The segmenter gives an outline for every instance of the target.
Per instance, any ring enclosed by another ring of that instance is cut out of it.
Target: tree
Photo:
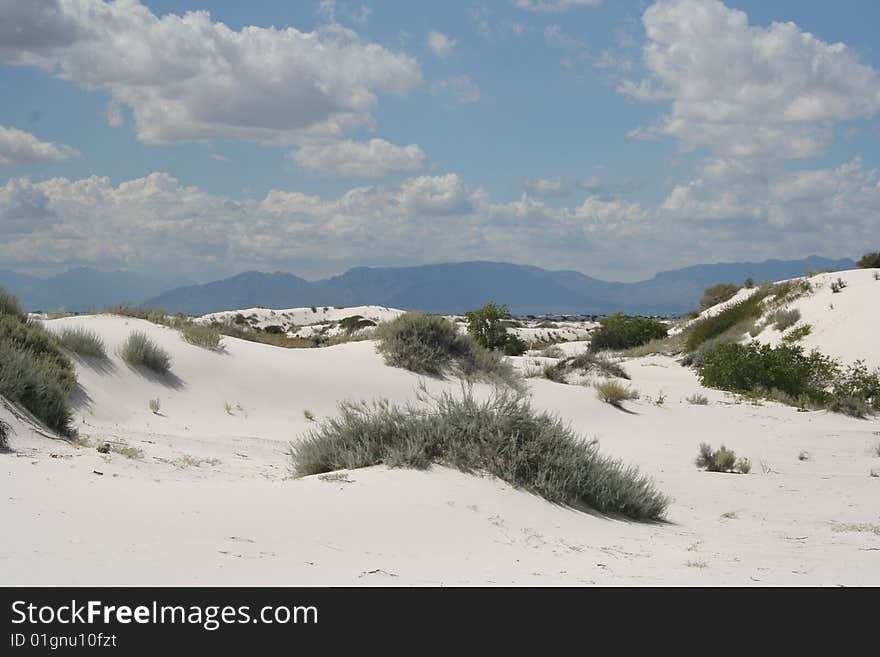
[[[872,253],[866,253],[857,263],[858,268],[880,268],[880,252],[874,252]]]
[[[465,316],[468,323],[468,333],[482,346],[491,350],[502,349],[508,341],[508,333],[502,321],[510,316],[506,305],[498,305],[490,301],[480,309],[475,311],[466,311]]]

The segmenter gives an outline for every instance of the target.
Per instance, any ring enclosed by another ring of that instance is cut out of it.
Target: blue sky
[[[0,11],[0,261],[0,268],[43,273],[78,266],[169,273],[205,280],[248,269],[287,270],[313,279],[355,266],[485,259],[572,269],[603,278],[633,280],[694,263],[810,255],[858,256],[880,232],[880,189],[876,173],[880,148],[880,54],[872,49],[880,3],[854,0],[827,3],[696,0],[497,0],[493,2],[199,2],[68,0],[10,1]]]

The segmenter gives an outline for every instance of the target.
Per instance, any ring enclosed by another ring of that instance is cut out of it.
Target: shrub
[[[710,445],[706,443],[701,443],[698,456],[695,460],[695,464],[700,468],[711,472],[734,473],[738,473],[747,474],[751,469],[751,465],[749,460],[744,458],[737,460],[735,453],[727,448],[722,444],[719,449],[713,451]]]
[[[831,289],[832,293],[838,293],[847,287],[847,284],[842,278],[838,277],[837,281],[833,281],[831,284]]]
[[[667,326],[661,322],[643,317],[631,317],[618,313],[600,320],[601,326],[591,334],[590,351],[598,351],[608,349],[626,349],[643,345],[654,339],[665,338],[667,334]]]
[[[0,418],[0,450],[5,450],[8,446],[8,437],[11,432],[11,426]]]
[[[543,357],[550,358],[559,359],[565,357],[565,352],[561,348],[556,345],[549,345],[542,350],[541,354]]]
[[[860,258],[856,265],[860,268],[880,268],[880,252],[874,252],[872,253],[867,253]]]
[[[354,315],[344,318],[339,321],[339,327],[344,331],[346,335],[350,335],[362,329],[376,326],[376,322],[364,318],[360,315]]]
[[[148,405],[149,409],[155,414],[158,414],[160,409],[160,402],[159,398],[153,398],[149,400]]]
[[[801,314],[799,310],[795,309],[780,309],[774,313],[771,320],[777,330],[784,331],[792,326],[800,320]]]
[[[508,336],[503,320],[510,316],[506,305],[499,306],[490,301],[480,309],[475,311],[466,311],[465,316],[468,326],[468,332],[479,345],[491,350],[500,349],[504,347],[508,340]]]
[[[423,468],[439,464],[455,467],[465,472],[487,472],[515,486],[540,495],[555,503],[577,506],[586,505],[604,513],[618,513],[639,520],[656,520],[664,516],[669,500],[656,490],[652,482],[633,468],[599,454],[595,442],[588,442],[576,434],[556,416],[534,410],[523,396],[497,390],[487,401],[477,401],[468,389],[460,399],[446,392],[426,407],[394,406],[385,401],[370,403],[342,402],[339,417],[327,420],[290,448],[295,475],[305,476],[384,463],[389,466]]]
[[[469,335],[460,334],[453,323],[443,318],[419,312],[409,312],[401,315],[391,321],[379,325],[375,336],[379,341],[377,349],[384,357],[386,364],[433,376],[442,376],[451,371],[467,379],[488,381],[518,387],[523,384],[512,366],[497,353],[483,348]]]
[[[269,334],[279,335],[286,333],[285,329],[279,325],[269,325],[264,328],[263,331]]]
[[[145,334],[141,332],[133,332],[119,350],[120,357],[128,364],[135,367],[144,367],[160,374],[165,374],[170,370],[171,360],[170,355],[163,349],[157,345]]]
[[[197,346],[216,351],[221,349],[221,335],[219,330],[215,326],[196,323],[192,322],[183,322],[178,327],[182,337],[188,343]]]
[[[583,374],[597,373],[602,376],[629,379],[627,372],[616,362],[604,356],[594,354],[589,352],[585,352],[576,356],[564,358],[554,364],[545,366],[544,377],[557,382],[565,383],[569,373],[577,371]]]
[[[714,315],[696,321],[688,329],[685,344],[685,351],[690,352],[694,351],[704,342],[718,336],[739,325],[745,330],[752,326],[751,322],[761,317],[761,306],[763,301],[771,292],[770,286],[760,288],[746,299],[730,306]]]
[[[736,295],[740,287],[731,283],[720,283],[707,288],[704,292],[699,303],[699,310],[702,311],[720,303],[724,302]]]
[[[805,324],[793,329],[782,337],[782,341],[787,344],[793,344],[798,342],[811,333],[812,328],[810,324]]]
[[[61,349],[57,337],[48,331],[38,322],[28,320],[14,296],[0,290],[0,394],[11,402],[19,404],[26,409],[49,428],[63,435],[71,436],[75,433],[71,425],[72,416],[68,406],[69,396],[77,384],[74,366]]]
[[[64,348],[80,356],[85,357],[104,359],[107,357],[103,339],[95,332],[82,327],[63,329],[59,334],[59,341]]]
[[[687,402],[693,405],[708,405],[709,401],[705,395],[699,394],[697,393],[686,398]]]
[[[755,287],[754,279],[752,277],[748,277],[745,281],[743,286],[747,289],[751,289]]]
[[[528,349],[527,343],[515,335],[509,334],[506,342],[503,348],[504,353],[509,356],[522,356]]]
[[[622,401],[634,400],[639,398],[639,393],[633,389],[623,385],[615,381],[606,381],[593,384],[597,391],[597,397],[602,401],[618,408],[622,408]]]

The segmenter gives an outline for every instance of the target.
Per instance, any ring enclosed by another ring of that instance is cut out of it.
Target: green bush
[[[510,334],[503,348],[504,353],[509,356],[522,356],[528,349],[528,344],[517,336]]]
[[[22,309],[16,296],[13,295],[0,286],[0,316],[10,316],[17,319],[23,323],[27,321],[27,313]]]
[[[599,454],[595,442],[588,442],[576,434],[558,417],[535,411],[523,396],[498,391],[485,401],[477,401],[468,390],[460,399],[445,392],[427,407],[398,407],[387,403],[341,403],[339,417],[327,420],[290,448],[295,475],[302,476],[376,465],[423,468],[438,464],[455,467],[465,472],[487,472],[515,486],[538,494],[555,503],[576,506],[585,505],[604,513],[617,513],[639,520],[656,520],[664,516],[669,500],[656,490],[652,482],[633,469]]]
[[[699,310],[703,311],[713,306],[728,300],[737,294],[740,287],[731,283],[720,283],[706,289],[701,298],[699,304]]]
[[[803,324],[800,326],[793,329],[784,335],[782,337],[782,341],[787,344],[793,344],[798,342],[811,333],[812,328],[810,324]]]
[[[696,393],[686,398],[686,400],[689,404],[696,405],[708,405],[709,401],[706,396],[698,393]]]
[[[441,376],[451,372],[469,379],[486,381],[519,387],[522,383],[512,366],[497,352],[488,350],[480,345],[469,335],[460,334],[453,323],[441,317],[419,312],[408,312],[378,326],[375,336],[379,341],[377,349],[384,357],[386,364],[422,374]]]
[[[701,443],[698,456],[695,460],[696,466],[711,472],[734,473],[748,474],[751,469],[751,464],[749,460],[744,458],[737,460],[735,453],[727,448],[722,444],[720,449],[713,451],[710,445],[706,443]]]
[[[880,268],[880,252],[873,252],[871,253],[866,253],[857,263],[858,268]]]
[[[779,309],[772,316],[771,320],[777,330],[784,331],[792,326],[800,320],[801,314],[799,310],[795,309]]]
[[[590,351],[597,351],[611,349],[627,349],[643,345],[654,339],[665,338],[667,334],[667,327],[664,323],[644,317],[635,317],[627,316],[621,313],[617,313],[601,320],[601,326],[591,334]]]
[[[376,326],[376,322],[364,318],[360,315],[355,315],[344,318],[339,321],[339,327],[344,331],[346,335],[350,335],[357,331],[362,329]]]
[[[524,354],[528,347],[526,343],[514,335],[507,332],[507,327],[522,323],[511,321],[507,306],[489,302],[480,309],[466,312],[465,317],[467,321],[469,335],[481,346],[490,350],[502,350],[506,355],[517,356]]]
[[[170,370],[171,362],[171,357],[166,351],[157,345],[145,334],[141,332],[133,332],[119,350],[120,357],[128,364],[135,367],[144,367],[160,374],[165,374]]]
[[[694,351],[704,342],[720,335],[738,325],[747,331],[752,322],[760,318],[762,309],[762,302],[773,291],[769,285],[759,288],[746,299],[731,305],[716,314],[696,321],[687,330],[687,337],[685,343],[685,351],[690,352]]]
[[[101,359],[106,359],[107,356],[103,339],[94,331],[81,327],[74,328],[65,328],[58,334],[58,338],[62,346],[66,349],[80,356]]]
[[[179,323],[178,327],[182,337],[188,343],[197,346],[216,351],[221,349],[221,335],[216,326],[195,323],[190,321]]]

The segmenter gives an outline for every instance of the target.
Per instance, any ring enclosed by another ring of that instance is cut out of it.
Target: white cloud
[[[555,178],[541,178],[529,180],[525,184],[526,191],[530,194],[541,196],[560,196],[568,193],[568,189],[561,177]]]
[[[581,7],[596,6],[600,5],[603,0],[514,0],[515,4],[518,8],[533,12],[560,13]]]
[[[139,140],[154,143],[223,139],[292,144],[314,135],[339,135],[353,127],[370,125],[378,93],[404,94],[422,81],[419,66],[414,58],[362,40],[353,31],[333,23],[311,33],[291,28],[245,27],[237,31],[213,20],[206,11],[158,17],[136,0],[108,3],[98,0],[10,0],[0,11],[0,58],[7,63],[39,67],[82,86],[109,91],[114,101],[131,108]]]
[[[397,146],[382,139],[372,139],[367,142],[341,141],[307,143],[291,154],[292,159],[301,167],[311,172],[342,176],[367,177],[381,177],[394,174],[420,171],[426,167],[426,155],[418,145]]]
[[[15,128],[0,126],[0,165],[19,166],[59,162],[78,155],[77,151],[69,146],[40,141],[37,137],[27,132]]]
[[[221,162],[228,163],[232,162],[230,158],[222,154],[216,153],[208,154],[210,158]]]
[[[649,133],[675,138],[685,151],[703,146],[720,155],[734,157],[768,157],[797,158],[821,153],[831,137],[833,123],[873,115],[880,109],[880,78],[876,70],[864,64],[842,43],[829,44],[789,23],[773,23],[767,27],[750,25],[746,13],[728,8],[718,0],[659,0],[642,15],[648,40],[644,48],[644,63],[651,76],[639,82],[625,81],[617,91],[639,101],[672,100],[671,112],[649,128],[633,133],[638,136]]]
[[[107,107],[107,117],[109,125],[114,128],[121,127],[124,122],[124,118],[121,107],[118,102],[111,101]]]
[[[451,54],[456,44],[456,40],[436,31],[431,31],[427,38],[427,44],[431,51],[439,58],[446,58]]]
[[[481,92],[479,87],[468,75],[463,75],[439,81],[432,86],[433,93],[450,93],[459,104],[467,104],[479,102],[481,98]]]

